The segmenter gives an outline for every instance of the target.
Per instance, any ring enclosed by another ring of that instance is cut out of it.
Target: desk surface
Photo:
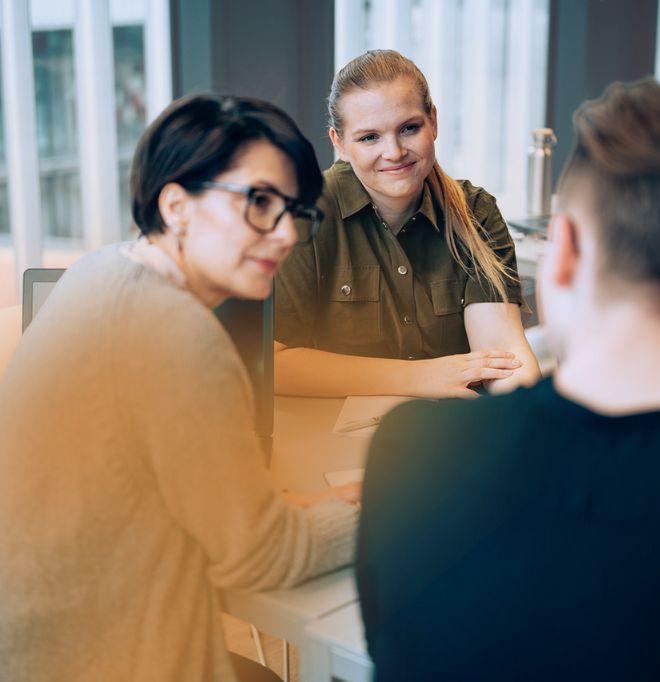
[[[327,399],[275,397],[274,441],[271,468],[277,486],[294,490],[320,490],[327,487],[324,472],[361,467],[365,462],[369,439],[335,435],[332,430],[344,399]],[[357,592],[352,568],[347,568],[309,581],[292,589],[252,593],[236,590],[226,591],[223,595],[223,607],[229,614],[255,624],[260,629],[300,645],[304,642],[304,631],[307,624],[357,600]]]
[[[301,673],[306,682],[327,682],[332,679],[340,679],[349,682],[370,682],[373,674],[373,664],[367,652],[359,604],[354,602],[308,624],[305,630],[306,640],[301,652]]]
[[[358,438],[333,434],[332,430],[344,401],[343,399],[277,397],[275,404],[273,451],[271,469],[277,486],[293,490],[322,490],[328,486],[324,478],[324,472],[357,468],[364,466],[369,442],[368,438]]]

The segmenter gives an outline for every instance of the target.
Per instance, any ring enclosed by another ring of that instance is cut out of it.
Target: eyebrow
[[[368,133],[381,132],[375,128],[369,128],[367,129],[359,129],[353,132],[353,135],[362,135]],[[398,124],[397,127],[400,128],[411,122],[416,121],[424,117],[421,115],[418,115],[410,117],[401,123]]]
[[[297,197],[292,196],[287,194],[271,183],[264,180],[257,180],[250,185],[258,189],[268,189],[272,190],[285,197],[289,199],[297,200]]]

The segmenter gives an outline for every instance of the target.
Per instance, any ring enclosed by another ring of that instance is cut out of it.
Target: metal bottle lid
[[[533,141],[536,146],[553,146],[557,141],[556,137],[554,134],[553,129],[549,128],[538,128],[532,130],[532,137]]]

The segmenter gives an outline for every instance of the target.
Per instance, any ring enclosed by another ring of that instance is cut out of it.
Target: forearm
[[[422,394],[420,383],[421,361],[414,361],[353,356],[338,354],[307,348],[286,348],[275,353],[275,393],[282,395],[310,396],[321,397],[343,397],[349,395],[405,395],[416,396]]]
[[[514,304],[492,303],[476,303],[468,306],[465,311],[465,320],[466,330],[471,350],[478,351],[493,348],[513,353],[521,364],[511,376],[490,381],[486,383],[488,391],[493,394],[509,392],[520,385],[533,385],[541,376],[537,361],[527,341],[522,324],[519,307]]]
[[[506,349],[516,355],[516,357],[522,364],[510,377],[503,379],[497,379],[490,382],[486,386],[489,393],[495,395],[509,392],[520,386],[530,386],[536,383],[541,377],[540,370],[536,359],[529,345],[523,337],[523,341],[513,344],[509,344]]]

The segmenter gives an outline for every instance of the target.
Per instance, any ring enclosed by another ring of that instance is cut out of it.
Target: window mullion
[[[6,151],[10,218],[11,229],[16,257],[17,291],[22,291],[22,273],[26,268],[41,266],[42,242],[39,170],[37,142],[31,27],[27,0],[2,0],[2,72],[4,116],[4,131]]]
[[[112,37],[108,0],[77,0],[74,49],[75,57],[81,192],[83,224],[86,248],[94,249],[121,239],[119,208],[117,144]]]
[[[147,123],[152,121],[172,99],[171,48],[169,3],[162,0],[149,0],[145,30],[145,58],[147,101]]]
[[[411,21],[411,0],[372,0],[373,31],[372,40],[375,46],[379,48],[396,49],[406,56],[410,57],[412,48],[411,41],[412,26]]]
[[[367,49],[366,42],[366,13],[363,1],[357,2],[353,0],[335,0],[335,70],[339,70],[349,61],[363,52]]]

